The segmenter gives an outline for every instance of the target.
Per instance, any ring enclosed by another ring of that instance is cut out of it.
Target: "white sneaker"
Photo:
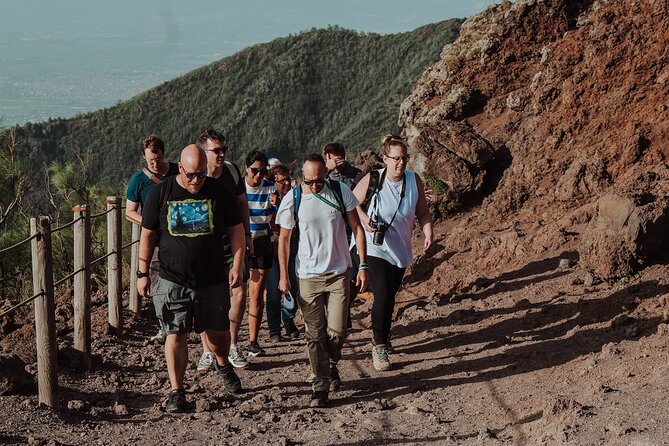
[[[197,371],[214,370],[215,366],[216,358],[212,352],[204,352],[200,358],[197,365]]]
[[[231,345],[228,357],[229,362],[231,363],[233,367],[238,368],[243,368],[248,365],[248,361],[244,357],[239,347],[235,345]]]

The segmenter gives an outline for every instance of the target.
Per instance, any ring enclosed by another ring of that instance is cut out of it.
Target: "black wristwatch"
[[[138,279],[151,276],[149,272],[142,272],[138,270],[136,273],[136,275]]]

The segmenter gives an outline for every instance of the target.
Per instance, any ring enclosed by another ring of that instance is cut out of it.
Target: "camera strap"
[[[404,172],[402,176],[402,184],[400,194],[400,198],[397,209],[395,211],[391,219],[388,223],[388,227],[390,227],[394,221],[404,198],[406,190],[406,173]],[[375,209],[376,217],[378,218],[379,194],[383,185],[384,180],[385,182],[385,170],[384,170],[379,189],[377,190],[375,204]]]

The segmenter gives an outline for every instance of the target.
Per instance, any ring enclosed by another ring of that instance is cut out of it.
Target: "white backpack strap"
[[[238,167],[233,163],[226,160],[225,163],[233,178],[235,184],[236,186],[239,182],[240,178],[240,172]]]

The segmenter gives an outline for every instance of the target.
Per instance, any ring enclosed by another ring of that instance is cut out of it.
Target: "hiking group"
[[[296,310],[301,311],[311,372],[308,381],[313,385],[309,407],[326,407],[330,393],[341,387],[338,365],[350,320],[350,306],[357,293],[372,288],[372,364],[377,371],[391,369],[389,351],[393,306],[406,268],[412,261],[412,237],[415,220],[424,234],[423,252],[432,247],[432,224],[423,183],[417,174],[407,170],[408,146],[398,135],[383,136],[381,150],[384,167],[364,174],[347,162],[344,147],[338,143],[328,143],[319,154],[309,154],[304,158],[300,185],[292,177],[292,168],[257,150],[246,155],[244,172],[225,158],[228,150],[224,136],[214,130],[205,130],[195,143],[183,148],[179,163],[166,162],[164,143],[153,134],[144,139],[141,149],[146,166],[133,175],[128,185],[126,219],[141,226],[137,286],[140,295],[152,298],[161,330],[150,339],[163,343],[171,390],[165,408],[169,413],[189,410],[183,385],[188,364],[188,336],[191,331],[199,332],[203,351],[197,365],[198,371],[213,370],[221,375],[225,389],[235,395],[244,390],[235,368],[246,368],[249,358],[265,354],[258,338],[264,311],[269,331],[268,343],[278,343],[285,339],[299,339],[301,332],[295,322]],[[242,350],[239,335],[248,298],[248,342]]]

